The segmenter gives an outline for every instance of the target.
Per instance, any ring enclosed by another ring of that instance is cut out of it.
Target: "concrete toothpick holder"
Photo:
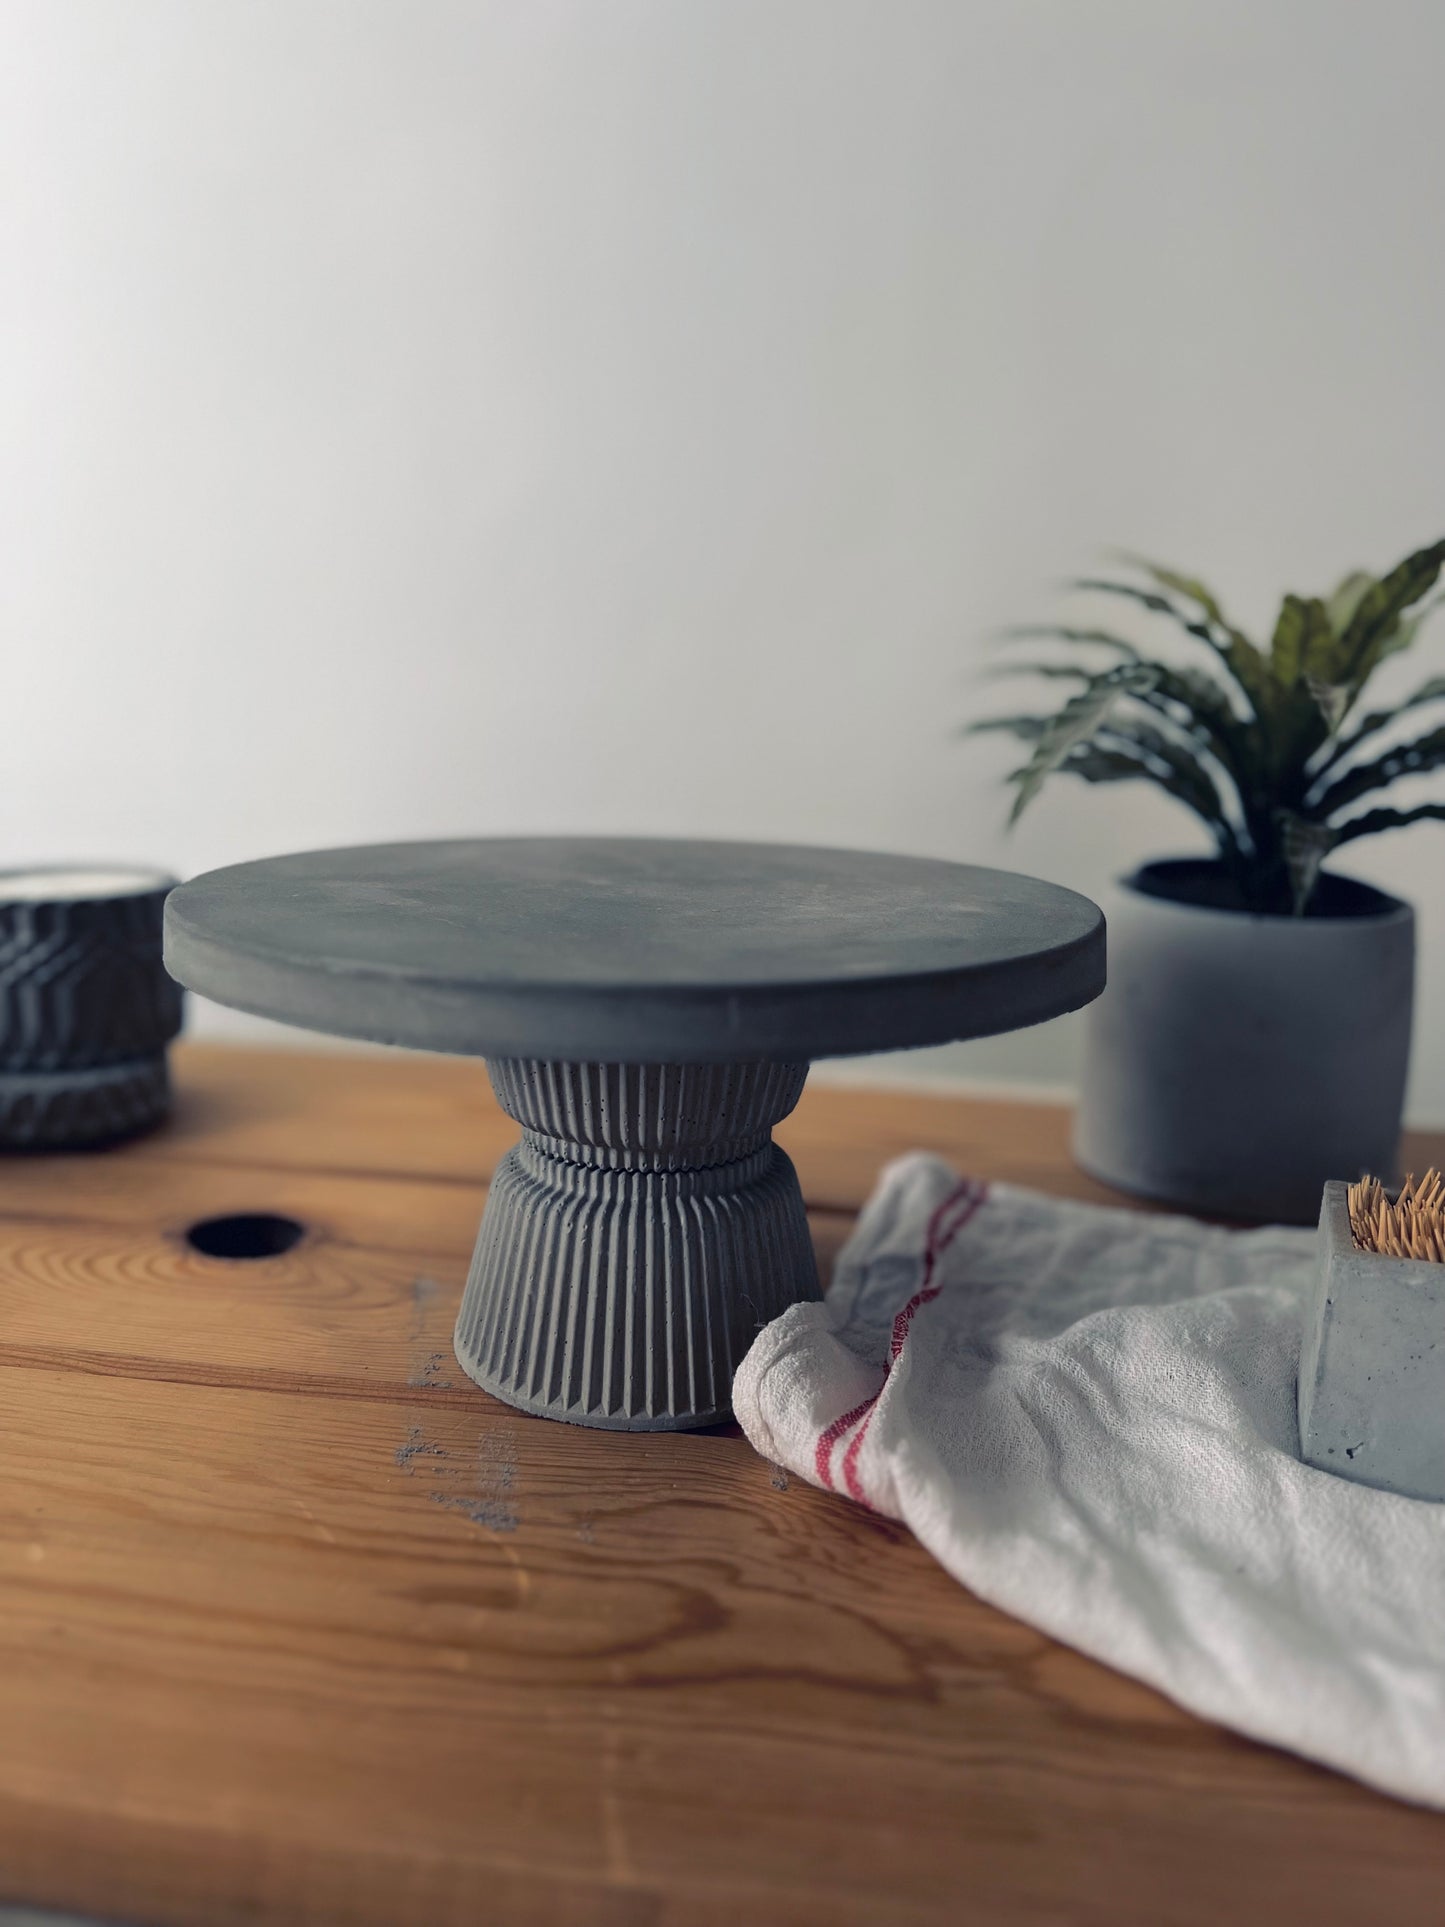
[[[1364,1484],[1423,1499],[1445,1500],[1445,1265],[1360,1250],[1351,1231],[1347,1184],[1332,1181],[1324,1189],[1314,1290],[1306,1308],[1298,1390],[1301,1458],[1311,1465]]]

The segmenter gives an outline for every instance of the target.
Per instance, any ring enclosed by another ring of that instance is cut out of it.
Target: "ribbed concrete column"
[[[524,1134],[494,1175],[454,1339],[458,1361],[483,1387],[525,1411],[611,1429],[684,1429],[727,1418],[733,1370],[758,1329],[795,1301],[818,1297],[818,1281],[801,1193],[790,1159],[771,1141],[771,1126],[793,1110],[806,1080],[807,1064],[657,1065],[573,1064],[509,1059],[488,1062],[494,1090]]]

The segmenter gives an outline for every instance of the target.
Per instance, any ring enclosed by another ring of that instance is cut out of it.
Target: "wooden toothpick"
[[[1352,1234],[1358,1248],[1388,1256],[1445,1263],[1445,1181],[1440,1170],[1432,1167],[1420,1181],[1409,1175],[1393,1199],[1375,1176],[1367,1176],[1348,1187],[1348,1204]]]

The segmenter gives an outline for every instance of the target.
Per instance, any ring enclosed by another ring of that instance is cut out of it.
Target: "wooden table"
[[[0,1897],[158,1923],[605,1923],[641,1927],[940,1922],[1438,1922],[1445,1914],[1445,1821],[1218,1730],[981,1604],[945,1576],[902,1529],[781,1475],[730,1427],[685,1435],[596,1433],[520,1416],[459,1379],[448,1342],[487,1173],[513,1136],[474,1064],[409,1057],[264,1053],[193,1047],[179,1052],[176,1123],[150,1141],[90,1159],[10,1160],[0,1178]],[[1105,1195],[1067,1164],[1065,1113],[1048,1106],[814,1088],[779,1135],[797,1162],[821,1254],[833,1254],[886,1156],[930,1146],[970,1169],[1084,1197]],[[240,1209],[289,1212],[310,1228],[294,1252],[262,1263],[207,1260],[184,1242],[192,1221]],[[1411,1147],[1417,1163],[1443,1155],[1440,1138]]]

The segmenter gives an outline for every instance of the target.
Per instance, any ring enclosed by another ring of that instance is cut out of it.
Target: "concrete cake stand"
[[[1088,1002],[1104,987],[1104,920],[1092,902],[1058,887],[999,871],[859,852],[734,843],[575,837],[403,844],[296,855],[220,869],[177,888],[166,903],[166,963],[179,982],[220,1002],[304,1027],[387,1043],[484,1056],[498,1100],[523,1129],[491,1184],[454,1340],[459,1363],[481,1386],[523,1410],[603,1428],[670,1430],[726,1418],[734,1368],[759,1326],[819,1289],[798,1178],[770,1131],[798,1102],[811,1058],[932,1044],[1027,1026]]]

